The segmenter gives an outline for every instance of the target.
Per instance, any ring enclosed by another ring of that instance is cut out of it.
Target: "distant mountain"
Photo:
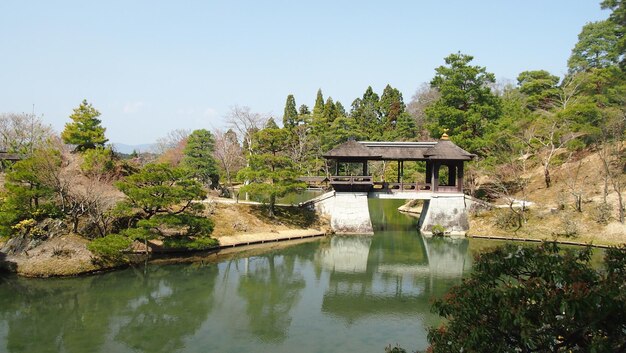
[[[134,151],[137,151],[138,153],[147,152],[151,152],[154,150],[155,144],[147,144],[131,145],[120,143],[111,143],[115,151],[120,152],[118,153],[130,154]]]

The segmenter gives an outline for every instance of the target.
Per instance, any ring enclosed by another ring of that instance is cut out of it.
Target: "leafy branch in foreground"
[[[626,291],[626,246],[606,250],[602,272],[592,268],[590,263],[592,250],[588,247],[582,250],[562,250],[554,243],[545,243],[537,247],[507,245],[479,255],[473,273],[458,286],[452,288],[444,298],[434,301],[433,310],[448,320],[441,327],[431,329],[428,335],[432,352],[567,352],[574,351],[597,352],[623,352],[626,348]]]

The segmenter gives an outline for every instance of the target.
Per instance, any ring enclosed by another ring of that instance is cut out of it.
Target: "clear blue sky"
[[[211,128],[224,126],[223,118],[233,104],[246,105],[256,111],[281,116],[287,94],[294,94],[297,104],[313,105],[317,89],[348,107],[370,84],[379,94],[387,83],[399,89],[407,102],[421,83],[430,81],[445,56],[458,51],[475,56],[475,64],[485,66],[500,79],[514,80],[521,71],[543,68],[559,76],[565,73],[567,59],[584,23],[607,18],[609,12],[600,10],[599,0],[421,1],[149,1],[114,0],[100,1],[53,1],[5,0],[0,3],[0,112],[30,112],[35,103],[35,112],[58,131],[62,129],[73,109],[85,98],[99,110],[110,141],[131,144],[150,143],[176,128]]]

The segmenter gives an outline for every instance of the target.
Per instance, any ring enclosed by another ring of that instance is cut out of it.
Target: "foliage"
[[[104,237],[92,240],[87,246],[88,250],[98,257],[108,260],[118,260],[123,258],[123,254],[122,251],[129,249],[132,243],[132,239],[119,234],[110,234]]]
[[[555,76],[544,70],[536,70],[534,71],[525,71],[519,74],[517,78],[517,83],[519,87],[519,91],[527,96],[527,107],[531,110],[543,109],[547,110],[551,108],[558,97],[558,84],[560,80],[558,76]]]
[[[495,75],[486,71],[484,67],[470,65],[473,56],[458,53],[450,55],[444,59],[446,64],[435,69],[436,75],[431,82],[431,86],[438,89],[441,95],[440,99],[426,109],[426,113],[430,121],[429,128],[432,137],[439,138],[445,129],[449,129],[449,133],[453,141],[462,147],[474,152],[478,152],[488,144],[483,138],[500,114],[501,108],[499,98],[490,91],[489,84],[495,83]]]
[[[35,150],[30,158],[16,162],[6,175],[5,190],[0,207],[0,231],[4,236],[13,233],[12,226],[23,220],[32,218],[38,220],[58,214],[55,197],[58,190],[57,183],[62,161],[59,151],[51,148]]]
[[[568,65],[570,72],[579,72],[588,70],[594,68],[603,68],[618,64],[620,55],[617,49],[618,36],[620,28],[617,24],[609,20],[593,22],[584,25],[578,37],[578,41],[572,51],[572,54],[568,61]]]
[[[183,150],[184,156],[182,160],[182,165],[190,170],[194,176],[205,185],[209,185],[213,187],[217,187],[219,180],[219,173],[217,169],[217,164],[213,156],[215,149],[215,140],[211,132],[204,129],[200,129],[192,132],[187,139],[187,143]]]
[[[295,127],[298,123],[298,112],[296,108],[296,104],[294,96],[290,94],[287,98],[284,110],[283,117],[283,126],[288,129]]]
[[[617,53],[621,56],[621,60],[620,64],[623,69],[626,65],[626,5],[623,0],[604,0],[601,4],[602,9],[609,9],[613,10],[608,19],[617,25],[617,34],[618,40],[616,44],[616,49]]]
[[[110,147],[99,147],[87,150],[83,153],[83,161],[81,164],[81,169],[84,174],[90,176],[102,175],[112,173],[115,168],[115,157],[113,151]]]
[[[432,227],[431,231],[434,236],[442,236],[444,235],[446,230],[445,227],[439,224],[437,224]]]
[[[139,172],[130,176],[115,185],[128,197],[127,206],[117,208],[127,214],[129,208],[138,210],[138,221],[123,233],[132,238],[145,240],[160,236],[172,235],[183,236],[207,236],[212,232],[213,224],[211,220],[202,216],[203,204],[193,202],[204,199],[206,195],[201,186],[186,170],[179,168],[173,168],[166,164],[148,164]]]
[[[163,244],[165,248],[171,249],[192,250],[205,250],[209,249],[214,248],[219,245],[219,242],[215,239],[207,237],[188,238],[174,237],[169,237],[164,240]]]
[[[148,219],[158,214],[175,214],[184,212],[187,208],[191,207],[193,200],[202,200],[206,195],[197,181],[193,180],[187,171],[181,168],[174,168],[166,164],[148,164],[139,172],[128,177],[121,181],[116,183],[118,189],[126,194],[132,206],[140,209],[143,213],[142,218]]]
[[[285,154],[288,144],[288,134],[286,130],[277,128],[269,124],[266,128],[257,132],[254,136],[253,154],[248,157],[248,166],[239,172],[238,177],[243,180],[247,180],[250,183],[241,188],[240,192],[244,192],[261,197],[268,202],[270,215],[274,215],[274,207],[276,202],[276,198],[284,195],[287,193],[304,187],[305,185],[297,180],[299,174],[294,165],[294,161]]]
[[[563,352],[576,351],[599,352],[620,351],[626,344],[623,328],[626,323],[626,298],[624,291],[626,268],[626,247],[607,250],[602,271],[595,270],[590,264],[591,247],[580,250],[562,250],[554,243],[545,243],[537,247],[524,247],[510,244],[477,256],[473,272],[462,284],[452,288],[444,297],[434,302],[433,310],[448,320],[442,326],[430,330],[428,335],[432,352]]]
[[[105,137],[106,128],[101,126],[101,122],[98,118],[100,114],[87,100],[83,100],[77,109],[76,107],[70,117],[73,122],[66,124],[61,136],[64,142],[68,144],[76,145],[76,151],[82,151],[98,147],[104,147],[104,144],[108,141]]]

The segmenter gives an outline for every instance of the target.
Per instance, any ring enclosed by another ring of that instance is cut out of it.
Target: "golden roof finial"
[[[449,140],[449,135],[446,133],[450,130],[447,128],[443,129],[444,132],[441,137],[441,140]]]

